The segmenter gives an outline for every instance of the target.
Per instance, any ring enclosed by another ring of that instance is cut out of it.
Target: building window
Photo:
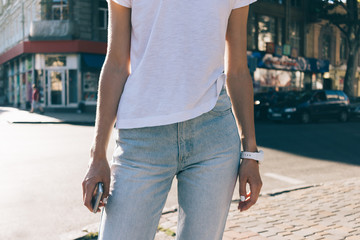
[[[290,45],[295,48],[299,50],[300,50],[300,45],[301,39],[300,32],[300,24],[297,22],[291,22],[290,25]]]
[[[108,26],[108,6],[106,1],[105,0],[101,0],[99,3],[99,7],[98,11],[99,15],[99,19],[98,23],[99,29],[101,29],[106,30]]]
[[[248,18],[247,37],[247,48],[250,50],[256,50],[256,31],[256,19],[254,14],[250,14]]]
[[[69,11],[68,0],[43,0],[42,3],[42,19],[49,20],[67,20],[69,17]]]
[[[284,19],[280,18],[278,18],[277,21],[277,44],[278,46],[282,46],[283,44],[283,33]]]
[[[327,34],[323,36],[322,41],[322,47],[321,49],[322,59],[326,60],[330,60],[331,52],[331,35],[330,35]]]
[[[294,7],[301,7],[302,5],[303,0],[291,0],[291,6]]]
[[[266,50],[266,43],[270,42],[274,43],[275,42],[276,32],[275,18],[274,17],[266,16],[262,15],[264,16],[259,16],[258,21],[258,48],[261,52]]]

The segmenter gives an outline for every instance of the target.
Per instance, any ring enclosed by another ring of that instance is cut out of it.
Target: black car
[[[268,118],[272,120],[295,120],[303,123],[307,123],[321,119],[337,119],[341,122],[346,122],[349,117],[349,99],[344,92],[336,90],[314,90],[308,91],[300,92],[292,97],[269,108],[268,111]]]
[[[355,118],[360,118],[360,103],[353,103],[355,104],[351,104],[350,107],[350,117]]]
[[[271,91],[267,92],[263,92],[254,94],[254,109],[255,119],[267,119],[268,109],[272,106],[284,101],[285,101],[289,98],[292,98],[294,94],[298,93],[294,91],[281,92]]]

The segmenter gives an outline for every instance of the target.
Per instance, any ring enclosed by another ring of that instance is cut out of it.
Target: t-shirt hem
[[[124,0],[105,0],[109,2],[109,1],[113,1],[118,4],[128,8],[131,8],[131,3],[130,5],[129,0],[128,1]]]
[[[208,103],[202,105],[195,109],[193,109],[168,115],[157,116],[151,117],[132,119],[117,119],[115,127],[117,129],[127,129],[138,128],[151,127],[167,125],[181,122],[189,120],[197,117],[212,110],[215,106],[218,98],[217,96],[210,104]]]
[[[244,0],[240,1],[242,0],[238,1],[240,0],[236,1],[236,2],[233,7],[233,9],[239,8],[250,5],[251,4],[257,1],[258,0]]]

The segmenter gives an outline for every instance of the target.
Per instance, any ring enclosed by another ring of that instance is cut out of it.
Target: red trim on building
[[[17,45],[4,53],[0,55],[0,65],[20,55],[27,53],[86,53],[101,54],[106,55],[107,43],[103,42],[99,42],[80,40],[61,40],[57,41],[28,41],[22,42]]]

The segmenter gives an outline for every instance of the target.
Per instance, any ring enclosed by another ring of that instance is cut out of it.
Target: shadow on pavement
[[[260,146],[278,150],[306,157],[352,164],[360,165],[360,121],[357,119],[344,123],[339,123],[335,121],[331,121],[306,124],[286,123],[278,123],[262,121],[257,121],[255,125],[256,129],[257,144]]]

